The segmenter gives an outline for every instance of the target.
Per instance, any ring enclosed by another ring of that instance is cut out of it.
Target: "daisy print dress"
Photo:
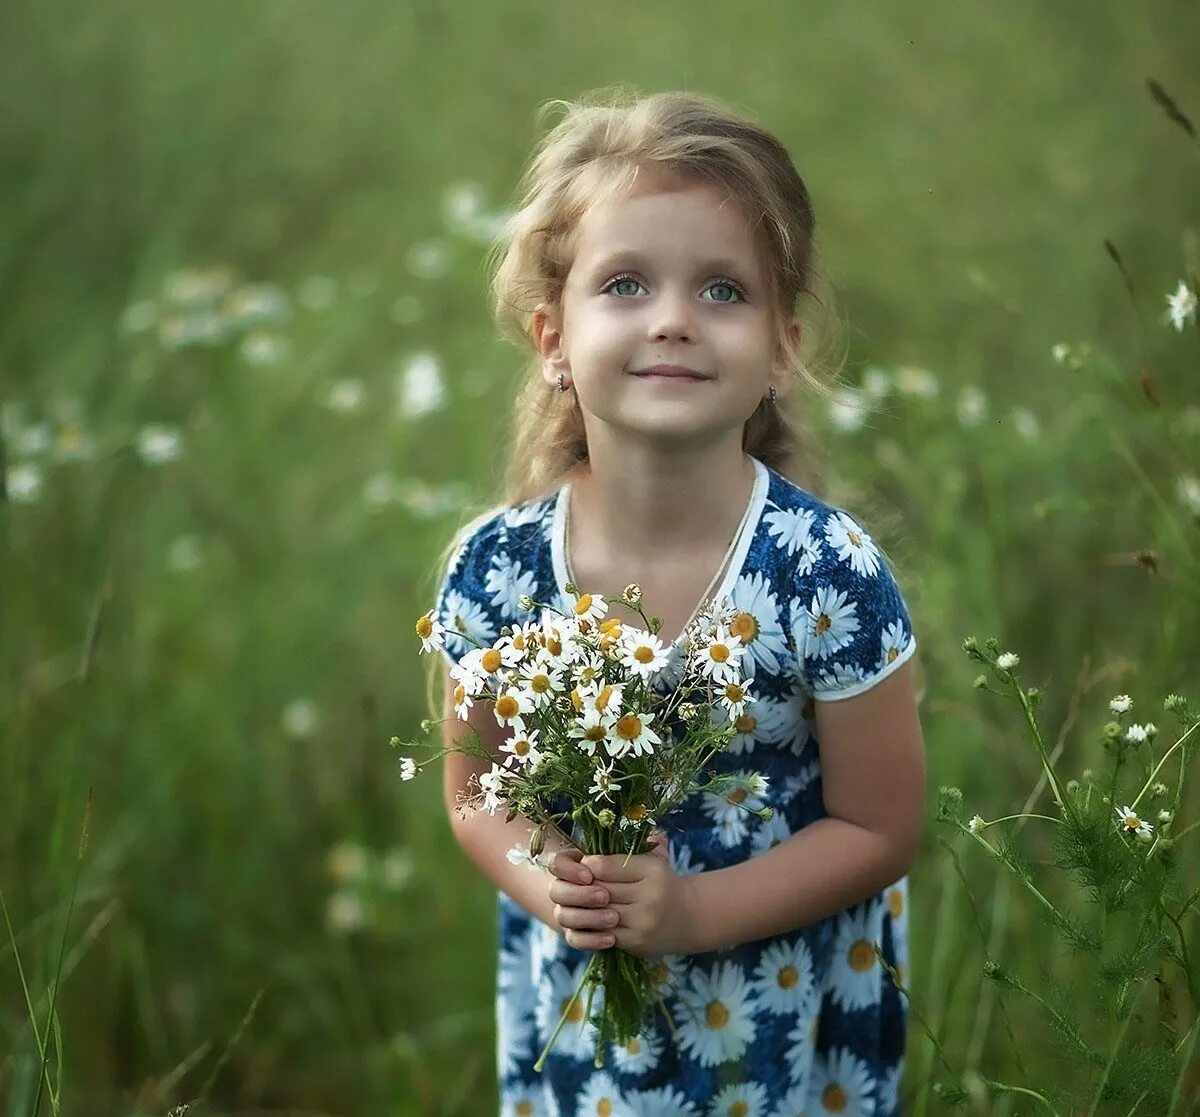
[[[583,975],[591,954],[577,949],[498,889],[497,1068],[503,1117],[897,1117],[907,1024],[907,1006],[875,956],[873,943],[905,979],[908,966],[908,882],[905,876],[878,893],[829,917],[789,932],[709,953],[648,959],[679,1036],[677,1041],[660,1011],[628,1045],[607,1047],[602,1068],[593,1066],[595,1030],[577,1001],[540,1073],[533,1067]],[[765,823],[717,795],[698,791],[660,820],[675,871],[689,874],[724,868],[759,855],[825,815],[813,702],[845,699],[868,690],[910,658],[917,647],[906,605],[881,552],[860,523],[753,458],[757,480],[716,599],[733,603],[732,631],[746,646],[741,673],[754,684],[731,745],[709,763],[719,772],[759,773],[768,779],[762,795],[747,793],[747,807],[772,806],[775,816]],[[570,611],[565,524],[569,482],[548,496],[485,514],[464,528],[438,591],[435,613],[448,630],[443,653],[451,664],[476,646],[455,632],[456,616],[476,641],[492,644],[505,626],[530,622],[521,595]],[[687,657],[677,642],[661,679],[671,686]]]

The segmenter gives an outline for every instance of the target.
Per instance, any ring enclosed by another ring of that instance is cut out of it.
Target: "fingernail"
[[[582,872],[580,877],[581,883],[586,884],[590,883],[593,879],[590,871],[584,869]]]

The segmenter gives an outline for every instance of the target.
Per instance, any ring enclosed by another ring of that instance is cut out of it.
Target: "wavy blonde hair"
[[[559,99],[542,103],[536,115],[539,125],[551,110],[565,108],[564,116],[538,143],[520,182],[519,199],[487,257],[493,318],[501,334],[530,355],[513,404],[503,502],[483,511],[464,510],[465,521],[438,560],[441,575],[469,530],[500,510],[548,495],[559,487],[569,470],[589,456],[585,428],[575,392],[562,393],[546,384],[532,323],[538,308],[561,308],[562,294],[573,259],[579,220],[590,207],[631,189],[641,171],[665,173],[673,179],[715,186],[744,210],[770,279],[771,316],[789,374],[817,395],[829,398],[844,366],[844,353],[832,356],[843,335],[831,291],[818,264],[815,215],[810,195],[782,143],[766,129],[711,96],[678,90],[639,95],[622,85],[587,94],[576,103]],[[785,401],[805,394],[788,392],[775,403],[763,400],[744,425],[742,449],[818,497],[825,489],[826,474],[811,431],[800,414],[788,414]],[[802,298],[807,301],[800,347],[793,346],[787,332]]]

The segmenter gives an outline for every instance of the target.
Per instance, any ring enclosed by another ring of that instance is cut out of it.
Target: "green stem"
[[[543,1070],[544,1062],[566,1021],[571,1010],[576,1003],[593,969],[597,965],[598,953],[593,953],[584,972],[583,977],[571,998],[566,1005],[555,1029],[535,1064],[534,1069],[539,1073]]]

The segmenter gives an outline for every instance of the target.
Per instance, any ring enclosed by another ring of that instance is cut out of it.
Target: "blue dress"
[[[678,1046],[660,1012],[627,1047],[608,1046],[601,1069],[593,1066],[595,1028],[581,1016],[581,998],[540,1072],[533,1067],[591,958],[498,890],[499,942],[496,996],[497,1063],[503,1117],[663,1117],[739,1114],[746,1117],[899,1117],[898,1089],[905,1051],[907,1007],[871,949],[874,942],[907,982],[908,958],[908,876],[872,896],[814,924],[725,950],[649,960],[679,1035]],[[862,693],[903,664],[917,648],[907,608],[883,556],[860,523],[755,459],[756,481],[739,539],[716,597],[731,599],[739,614],[732,629],[748,647],[741,670],[755,685],[731,747],[709,764],[722,772],[762,773],[768,789],[746,805],[774,807],[774,819],[764,823],[714,794],[695,793],[662,821],[675,869],[684,874],[724,868],[755,856],[825,815],[813,699],[836,700]],[[444,654],[451,663],[475,646],[452,632],[456,615],[480,643],[496,641],[503,626],[539,619],[518,606],[522,593],[567,611],[564,517],[569,484],[548,496],[482,515],[464,528],[437,595],[436,616],[449,629]],[[676,644],[664,680],[668,685],[685,656]]]

